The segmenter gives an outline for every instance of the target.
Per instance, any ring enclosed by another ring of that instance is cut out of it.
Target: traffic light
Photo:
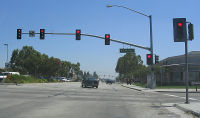
[[[148,54],[146,55],[147,59],[147,65],[152,65],[153,63],[153,58],[151,54]]]
[[[81,31],[82,30],[78,29],[76,31],[76,40],[81,40]]]
[[[105,45],[110,45],[110,34],[105,34]]]
[[[190,23],[188,26],[188,28],[189,40],[193,40],[194,38],[193,26],[194,25]]]
[[[45,29],[40,29],[40,39],[45,39]]]
[[[21,39],[21,37],[22,29],[17,29],[17,39]]]
[[[155,55],[155,64],[158,64],[159,62],[159,56],[157,55]]]
[[[186,23],[186,18],[175,18],[173,19],[173,23],[174,37],[174,42],[186,42],[184,41],[188,39],[187,38]]]

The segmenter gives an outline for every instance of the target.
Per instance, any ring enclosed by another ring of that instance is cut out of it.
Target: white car
[[[71,82],[72,81],[71,78],[67,78],[67,82]]]
[[[62,78],[61,80],[64,82],[71,82],[72,81],[71,78]]]
[[[20,75],[19,72],[2,72],[1,76],[0,74],[0,79],[8,78],[6,77],[9,75]]]
[[[61,77],[61,81],[66,82],[71,82],[71,78]]]

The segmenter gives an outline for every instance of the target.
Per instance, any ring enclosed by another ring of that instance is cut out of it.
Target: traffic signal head
[[[147,65],[152,65],[153,63],[153,58],[151,54],[148,54],[146,55],[147,59]]]
[[[44,39],[45,37],[45,29],[40,29],[40,39]]]
[[[17,29],[17,39],[21,39],[21,37],[22,29]]]
[[[186,42],[184,41],[188,39],[187,38],[186,23],[186,18],[175,18],[173,19],[173,23],[174,37],[174,42]]]
[[[194,25],[190,23],[188,26],[188,28],[189,40],[193,40],[194,38],[193,26]]]
[[[159,62],[159,56],[157,55],[155,55],[155,64],[158,64]]]
[[[81,31],[82,30],[78,29],[76,31],[76,40],[81,40]]]
[[[105,45],[110,45],[110,34],[105,34]]]

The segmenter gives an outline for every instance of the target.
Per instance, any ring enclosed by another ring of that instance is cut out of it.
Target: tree
[[[83,78],[86,78],[87,77],[87,73],[85,71],[83,74]]]
[[[13,51],[10,63],[11,63],[11,69],[15,71],[20,71],[20,73],[24,74],[31,73],[29,74],[34,74],[36,69],[37,69],[37,65],[41,62],[39,61],[40,59],[40,55],[42,55],[31,47],[29,46],[24,46],[22,50],[15,50]]]
[[[20,72],[22,74],[28,74],[37,77],[41,76],[44,77],[48,78],[54,76],[62,76],[69,77],[70,75],[70,69],[73,68],[73,69],[77,75],[80,71],[80,65],[79,61],[77,64],[72,64],[71,62],[65,61],[61,61],[60,59],[52,57],[48,57],[48,55],[44,54],[42,54],[34,49],[33,47],[29,46],[25,46],[20,50],[17,49],[12,52],[11,61],[10,59],[11,66],[11,70]]]
[[[98,76],[96,72],[94,72],[93,75],[94,78],[98,78]]]
[[[133,72],[137,69],[138,65],[138,57],[134,54],[136,53],[128,53],[126,54],[122,57],[119,58],[117,63],[116,70],[115,68],[116,72],[117,72],[121,74],[128,75],[132,72]]]
[[[115,71],[120,74],[119,75],[118,79],[121,80],[125,79],[126,78],[132,79],[135,78],[140,78],[145,76],[149,73],[149,69],[145,66],[144,67],[143,62],[140,55],[136,55],[135,52],[133,53],[127,53],[122,57],[119,58],[117,62],[117,64],[115,70]]]

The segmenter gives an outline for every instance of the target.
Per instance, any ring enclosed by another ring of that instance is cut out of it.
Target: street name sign
[[[122,48],[124,49],[120,49],[120,53],[134,53],[135,51],[135,49],[128,48],[130,49],[126,49]]]
[[[29,32],[29,37],[35,37],[35,31],[31,30]]]

